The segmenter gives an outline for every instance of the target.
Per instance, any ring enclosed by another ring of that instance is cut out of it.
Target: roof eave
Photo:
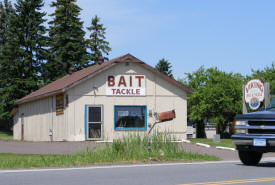
[[[52,96],[65,92],[64,89],[60,89],[55,91],[47,93],[46,93],[42,95],[35,96],[27,99],[22,100],[18,100],[13,104],[15,105],[19,105],[25,103],[26,103],[37,100],[42,98],[46,98],[47,97]]]
[[[93,73],[84,77],[73,83],[68,85],[65,87],[61,89],[56,90],[51,92],[29,98],[17,100],[14,105],[18,105],[29,102],[37,100],[43,98],[56,95],[60,93],[63,93],[81,83],[84,81],[89,79],[117,64],[118,63],[125,63],[129,62],[134,63],[138,63],[142,65],[149,70],[155,73],[164,79],[170,82],[183,90],[187,93],[191,94],[192,92],[192,90],[184,85],[180,83],[174,79],[160,72],[154,68],[135,57],[130,54],[129,54],[124,55],[124,56],[113,59],[114,61]]]
[[[64,92],[76,86],[84,81],[85,81],[91,78],[104,71],[108,69],[114,65],[115,65],[119,62],[114,61],[116,62],[110,63],[112,64],[107,65],[103,68],[87,76],[86,76],[83,78],[67,86],[63,89]]]
[[[57,90],[49,93],[46,93],[42,95],[40,95],[33,97],[21,100],[17,100],[14,105],[19,105],[25,103],[26,103],[37,100],[42,98],[46,98],[47,97],[56,95],[60,93],[63,93],[79,84],[86,80],[91,79],[89,78],[93,77],[99,73],[100,73],[108,69],[112,66],[121,62],[116,61],[112,63],[108,65],[107,65],[103,68],[90,75],[86,76],[83,78],[67,86],[62,89]]]

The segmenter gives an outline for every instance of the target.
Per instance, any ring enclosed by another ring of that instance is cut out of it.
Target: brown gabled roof
[[[188,93],[192,93],[191,89],[190,89],[182,84],[162,73],[145,63],[130,54],[126,54],[117,58],[115,58],[104,63],[91,66],[81,70],[73,73],[69,75],[69,74],[47,85],[28,95],[16,101],[15,104],[17,105],[28,102],[36,100],[41,98],[50,96],[58,94],[64,92],[69,89],[87,79],[94,76],[103,71],[118,63],[128,62],[135,63],[139,63],[144,67],[149,70],[155,73],[166,80],[187,92]]]

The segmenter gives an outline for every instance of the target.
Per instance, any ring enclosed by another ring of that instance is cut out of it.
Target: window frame
[[[84,123],[85,121],[84,125],[85,129],[84,127],[85,133],[85,140],[99,141],[104,140],[104,105],[102,104],[85,104],[85,118]],[[89,116],[89,107],[101,107],[101,122],[89,122],[88,118]],[[89,123],[93,124],[94,123],[101,123],[101,137],[99,138],[89,138],[88,127],[89,127]]]
[[[147,129],[147,105],[114,105],[114,130],[117,131],[128,131],[126,130],[130,131],[128,130],[132,131],[130,130],[137,131],[135,130],[140,131],[146,131]],[[144,127],[140,128],[130,127],[116,127],[116,107],[144,107]]]
[[[56,115],[64,114],[65,105],[63,104],[65,103],[64,100],[64,93],[59,93],[61,94],[57,94],[55,97],[55,103],[56,103],[55,107],[56,111]],[[62,103],[61,102],[60,105],[60,109],[58,106],[58,97],[61,96],[62,96]],[[62,108],[61,109],[61,104],[62,104]]]

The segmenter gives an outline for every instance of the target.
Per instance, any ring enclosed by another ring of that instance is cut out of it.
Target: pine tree
[[[4,45],[6,45],[7,41],[7,37],[8,23],[9,18],[12,13],[14,13],[14,10],[11,4],[12,3],[7,0],[4,0],[4,2],[0,2],[0,55],[1,55]],[[5,85],[1,83],[1,79],[0,81],[0,89]],[[0,73],[0,79],[4,78],[3,77],[2,73]],[[0,72],[1,70],[1,61],[0,63]],[[1,96],[0,99],[1,101]],[[1,113],[1,109],[0,111]]]
[[[91,26],[87,28],[91,33],[90,35],[90,39],[86,40],[88,41],[88,47],[90,50],[89,56],[89,60],[95,62],[93,63],[97,63],[98,56],[99,57],[104,55],[102,54],[104,54],[108,55],[111,50],[111,49],[109,46],[109,42],[106,41],[105,35],[106,31],[105,33],[106,28],[103,27],[103,24],[99,24],[100,19],[99,18],[97,15],[92,19],[91,24]]]
[[[14,13],[14,10],[12,6],[11,2],[7,1],[9,0],[4,0],[4,2],[0,2],[0,52],[1,52],[3,47],[7,42],[7,38],[8,22],[9,18],[12,13]]]
[[[167,60],[163,58],[164,59],[159,60],[159,61],[155,67],[155,68],[164,74],[165,74],[170,77],[173,77],[172,71],[171,67],[172,69],[172,66],[170,62],[167,61],[169,60]]]
[[[2,51],[7,42],[7,38],[8,22],[11,14],[14,13],[14,10],[11,4],[12,3],[7,0],[4,0],[4,2],[1,1],[0,4],[0,56],[2,55]],[[0,95],[1,95],[1,92],[5,86],[5,84],[3,84],[3,80],[1,80],[2,79],[5,77],[5,71],[3,71],[1,59],[0,57]],[[0,127],[8,128],[8,124],[2,125],[4,123],[6,123],[1,116],[2,115],[4,111],[3,108],[5,107],[0,106]],[[0,104],[3,102],[4,98],[5,97],[0,96]],[[2,124],[1,123],[2,121]]]
[[[51,4],[51,7],[55,7],[55,12],[52,14],[53,20],[49,22],[50,26],[49,34],[50,38],[50,52],[51,56],[49,61],[46,66],[46,71],[45,76],[47,81],[52,81],[67,74],[70,67],[74,67],[77,70],[81,69],[84,67],[88,66],[87,54],[86,49],[86,42],[84,38],[85,34],[83,30],[83,23],[78,16],[80,15],[81,8],[76,5],[76,0],[57,0]]]
[[[9,113],[15,101],[20,98],[39,88],[39,82],[41,71],[41,65],[45,60],[47,43],[46,29],[43,24],[46,20],[42,18],[46,15],[41,10],[44,4],[42,0],[17,0],[15,7],[15,12],[10,17],[8,23],[7,42],[4,46],[0,61],[1,65],[0,73],[2,74],[0,81],[4,86],[0,91],[0,96],[2,100],[0,104],[0,119],[9,120],[11,115]]]

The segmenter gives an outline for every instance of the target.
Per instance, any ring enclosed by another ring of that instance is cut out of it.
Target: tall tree
[[[2,52],[3,45],[4,46],[7,42],[7,38],[8,24],[9,18],[12,13],[14,13],[14,10],[10,1],[6,0],[3,1],[5,2],[0,2],[0,52]]]
[[[2,55],[3,48],[7,43],[8,38],[7,40],[8,25],[9,19],[12,13],[14,13],[14,9],[12,6],[11,2],[7,0],[2,1],[0,3],[0,56]],[[1,79],[4,79],[5,77],[5,73],[2,67],[2,65],[3,65],[1,61],[2,59],[0,58],[0,95],[1,93],[1,92],[5,86],[5,85]],[[6,124],[6,120],[3,120],[3,118],[1,115],[4,111],[3,108],[5,107],[0,106],[0,124],[0,128],[8,128],[9,126],[10,125]],[[2,101],[3,103],[4,97],[0,96],[0,105]]]
[[[74,67],[77,70],[81,69],[87,66],[88,64],[86,48],[86,42],[84,38],[85,34],[83,30],[83,23],[80,19],[79,16],[81,9],[76,3],[76,0],[57,0],[54,2],[52,2],[51,7],[55,7],[55,12],[52,14],[53,20],[49,22],[50,26],[49,32],[50,40],[50,57],[48,62],[46,66],[45,77],[47,81],[52,81],[67,74],[70,67]]]
[[[169,60],[167,60],[163,58],[164,59],[160,59],[158,63],[156,64],[155,68],[164,74],[170,77],[173,77],[172,70],[172,66],[170,62],[167,61]]]
[[[7,1],[9,0],[4,0],[4,2],[1,1],[0,4],[0,54],[1,56],[4,45],[6,45],[7,41],[8,26],[8,22],[11,14],[14,13],[14,8],[12,6],[11,2]],[[1,81],[0,80],[0,89],[5,85],[1,83]],[[3,77],[1,72],[0,75],[0,79],[4,78]],[[1,61],[0,63],[0,72],[1,70]],[[1,101],[1,96],[0,99]]]
[[[264,80],[265,82],[269,82],[270,84],[270,94],[271,94],[275,95],[275,66],[274,62],[270,65],[272,66],[267,66],[262,70],[252,70],[253,74],[252,75],[253,78],[260,78]]]
[[[228,125],[228,123],[233,121],[235,114],[241,113],[242,97],[242,91],[243,77],[239,74],[228,73],[220,71],[216,68],[205,69],[202,67],[196,71],[192,73],[187,73],[187,83],[189,87],[193,90],[192,94],[188,96],[188,116],[193,122],[197,123],[197,137],[205,137],[204,130],[204,124],[203,120],[206,118],[212,122],[216,124],[218,133],[220,133],[223,138],[225,130]]]
[[[1,66],[0,72],[1,76],[0,83],[5,85],[0,91],[0,96],[2,99],[0,106],[1,111],[0,115],[0,119],[10,120],[10,117],[9,113],[16,99],[22,98],[22,97],[39,88],[39,82],[41,71],[41,63],[44,62],[46,54],[46,43],[47,39],[46,35],[46,29],[44,25],[45,19],[43,19],[45,13],[40,11],[44,4],[42,0],[17,0],[15,7],[15,12],[10,17],[8,23],[9,23],[7,31],[7,43],[4,45],[0,60]]]
[[[88,56],[89,56],[89,61],[94,61],[92,62],[97,63],[98,56],[99,57],[104,55],[104,54],[108,55],[111,50],[111,49],[109,46],[109,42],[107,42],[105,37],[106,31],[105,33],[106,28],[101,24],[99,22],[100,20],[98,16],[97,15],[92,19],[91,24],[91,26],[86,28],[92,33],[90,33],[90,37],[91,38],[87,39],[88,45],[90,52]]]

